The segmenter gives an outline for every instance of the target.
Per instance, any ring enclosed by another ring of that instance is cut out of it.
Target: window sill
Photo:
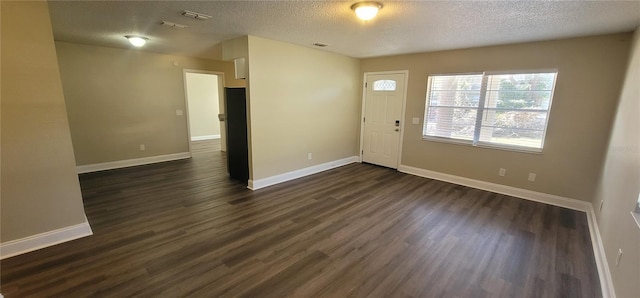
[[[637,224],[638,228],[640,228],[640,214],[633,211],[630,212],[632,216],[633,217],[636,224]]]
[[[460,145],[471,147],[476,147],[488,149],[492,149],[506,151],[538,155],[542,155],[542,149],[527,149],[519,147],[512,146],[498,145],[489,144],[485,143],[481,143],[474,145],[471,141],[459,140],[443,138],[427,136],[422,135],[422,140],[426,141],[430,141],[449,144]]]

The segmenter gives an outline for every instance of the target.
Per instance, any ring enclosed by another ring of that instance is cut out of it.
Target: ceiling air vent
[[[212,18],[212,16],[196,12],[185,10],[180,14],[186,17],[192,18],[198,20],[207,20]]]
[[[187,27],[186,25],[179,24],[166,21],[162,21],[161,23],[162,25],[170,27],[176,29],[183,29]]]

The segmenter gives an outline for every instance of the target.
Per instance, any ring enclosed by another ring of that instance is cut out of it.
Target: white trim
[[[493,192],[553,205],[580,211],[587,212],[591,206],[590,203],[573,199],[544,193],[523,189],[472,179],[413,167],[404,165],[400,165],[398,171],[414,175],[433,179]]]
[[[422,140],[425,141],[464,146],[481,148],[514,152],[523,153],[529,154],[542,155],[542,148],[535,148],[527,149],[527,147],[507,145],[494,145],[490,143],[484,142],[479,142],[474,144],[472,140],[455,139],[444,137],[422,135]]]
[[[361,110],[361,114],[360,119],[363,119],[363,121],[360,121],[360,136],[359,149],[358,154],[359,162],[363,162],[363,158],[364,138],[364,123],[366,112],[365,106],[366,100],[366,91],[367,77],[368,73],[365,72],[363,75],[362,89]]]
[[[589,204],[589,210],[586,211],[592,245],[594,253],[596,265],[598,270],[598,274],[603,298],[614,298],[616,297],[612,279],[607,260],[603,242],[599,230],[593,205]]]
[[[402,105],[401,114],[401,119],[402,123],[400,136],[398,149],[397,168],[401,165],[403,146],[404,137],[407,126],[406,109],[406,103],[408,95],[409,70],[404,70],[399,72],[403,73],[405,75],[404,94]]]
[[[402,124],[400,134],[398,149],[398,154],[397,158],[396,167],[397,168],[401,165],[403,141],[404,134],[406,126],[406,103],[408,95],[408,90],[409,70],[399,70],[395,71],[366,72],[363,75],[362,90],[361,111],[361,115],[360,119],[363,119],[365,117],[366,109],[366,95],[367,87],[365,86],[367,82],[367,76],[372,75],[379,75],[404,74],[404,95],[402,101],[401,114],[401,118]],[[359,162],[363,162],[364,136],[364,121],[360,121],[360,137],[359,158]]]
[[[15,240],[0,244],[0,259],[3,259],[26,253],[65,242],[88,236],[93,235],[92,230],[85,216],[85,222],[78,224],[62,228],[39,234]]]
[[[601,236],[598,227],[593,207],[591,203],[570,198],[564,197],[518,188],[462,177],[423,169],[404,165],[400,165],[397,171],[418,176],[447,182],[493,192],[528,200],[566,208],[584,212],[586,213],[595,259],[603,297],[607,297],[616,298],[612,280],[607,261]]]
[[[350,157],[325,163],[301,169],[277,175],[269,177],[256,180],[249,180],[247,188],[254,190],[260,189],[266,187],[291,180],[314,174],[331,169],[349,164],[359,162],[358,155]]]
[[[176,160],[185,159],[191,158],[191,152],[182,152],[180,153],[168,154],[148,157],[124,160],[93,164],[77,166],[76,168],[78,174],[107,170],[121,168],[143,165]]]
[[[215,134],[217,135],[209,135],[197,136],[193,136],[191,137],[191,141],[200,141],[204,140],[219,139],[221,138],[221,135],[219,134]]]
[[[630,211],[630,213],[638,227],[639,229],[640,227],[640,213],[636,213],[635,211]]]

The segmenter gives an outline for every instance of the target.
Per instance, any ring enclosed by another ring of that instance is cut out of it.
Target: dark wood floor
[[[52,296],[69,297],[99,296],[184,297],[242,296],[247,297],[347,297],[601,297],[586,218],[584,213],[400,173],[394,170],[363,164],[354,164],[253,192],[225,177],[224,155],[218,151],[219,145],[207,141],[195,143],[194,159],[81,175],[80,179],[87,214],[95,235],[1,261],[1,293],[7,297]]]

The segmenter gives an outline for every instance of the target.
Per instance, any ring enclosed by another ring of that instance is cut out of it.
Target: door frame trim
[[[398,149],[398,156],[396,164],[396,170],[398,169],[401,163],[402,157],[402,151],[404,135],[406,123],[406,102],[408,95],[409,70],[398,70],[394,71],[365,72],[363,75],[362,88],[361,111],[360,119],[364,119],[366,111],[366,95],[367,87],[364,86],[367,81],[367,77],[371,75],[378,75],[401,74],[405,75],[404,88],[404,95],[402,101],[401,115],[401,119],[402,123]],[[364,137],[364,121],[360,121],[360,135],[359,158],[359,162],[362,163],[363,161]]]
[[[218,105],[219,107],[219,111],[224,111],[224,102],[224,97],[225,79],[224,72],[204,70],[194,69],[183,69],[183,84],[184,96],[185,108],[183,112],[185,116],[186,123],[187,129],[187,138],[189,157],[193,156],[192,155],[191,137],[189,113],[189,104],[187,90],[187,73],[194,73],[216,75],[218,76],[218,85],[219,101]],[[223,137],[221,137],[221,143],[226,141],[226,135]],[[221,126],[221,136],[223,135]]]

